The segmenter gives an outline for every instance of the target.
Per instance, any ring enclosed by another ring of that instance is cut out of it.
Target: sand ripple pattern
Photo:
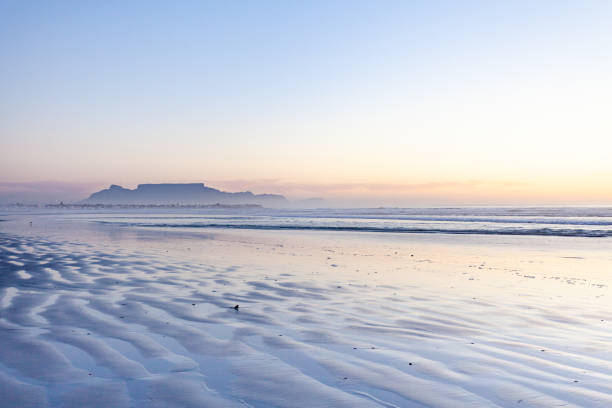
[[[224,269],[151,254],[137,254],[28,237],[0,235],[0,407],[543,407],[612,407],[611,325],[592,323],[583,318],[541,309],[530,312],[529,319],[504,317],[503,328],[494,317],[509,312],[494,304],[479,303],[470,298],[438,299],[437,294],[406,288],[346,284],[329,278],[303,282],[286,274],[256,273],[246,266]],[[589,344],[574,344],[573,331],[588,333]]]

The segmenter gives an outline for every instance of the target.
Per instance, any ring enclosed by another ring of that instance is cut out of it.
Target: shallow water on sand
[[[87,214],[5,214],[0,225],[0,406],[39,407],[227,407],[491,407],[612,406],[612,292],[612,242],[609,238],[390,234],[310,231],[267,231],[136,227],[93,222]]]

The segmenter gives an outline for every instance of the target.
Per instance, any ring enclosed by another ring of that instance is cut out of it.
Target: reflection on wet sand
[[[168,407],[235,406],[440,407],[475,406],[612,406],[611,326],[607,314],[610,277],[592,270],[606,265],[608,258],[586,255],[569,259],[566,254],[548,251],[528,253],[523,248],[470,246],[457,243],[366,238],[355,239],[349,234],[292,236],[274,232],[246,233],[203,239],[196,234],[152,231],[114,234],[122,239],[96,242],[94,234],[79,244],[45,236],[2,233],[0,252],[0,396],[12,406],[29,407],[59,406]]]

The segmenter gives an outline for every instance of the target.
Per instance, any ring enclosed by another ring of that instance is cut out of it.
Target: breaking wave
[[[451,234],[492,235],[560,236],[567,237],[612,237],[612,230],[596,229],[568,228],[456,228],[449,227],[433,228],[401,227],[380,227],[368,225],[352,226],[330,225],[306,225],[284,224],[258,224],[236,223],[124,223],[112,223],[126,226],[168,228],[198,228],[229,229],[262,230],[324,231],[353,232],[396,233]]]

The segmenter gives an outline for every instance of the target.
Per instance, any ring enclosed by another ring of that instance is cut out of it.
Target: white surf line
[[[29,279],[33,276],[32,275],[28,273],[24,270],[20,270],[16,272],[20,279]]]

